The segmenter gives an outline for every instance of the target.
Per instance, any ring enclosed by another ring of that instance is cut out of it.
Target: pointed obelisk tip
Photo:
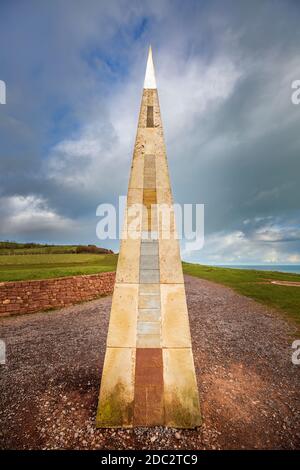
[[[144,89],[155,89],[157,88],[156,84],[155,73],[152,55],[152,51],[151,44],[149,47],[148,58],[147,62],[145,78],[144,83]]]

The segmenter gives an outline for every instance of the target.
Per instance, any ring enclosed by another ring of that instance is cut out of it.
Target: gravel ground
[[[7,365],[0,365],[0,448],[16,449],[215,449],[250,448],[291,449],[300,448],[299,392],[300,388],[300,367],[291,363],[291,344],[296,330],[275,312],[222,286],[203,280],[185,276],[194,354],[204,424],[196,430],[178,430],[159,427],[128,430],[96,430],[94,425],[111,301],[109,297],[50,312],[0,319],[0,338],[5,339],[7,347]]]

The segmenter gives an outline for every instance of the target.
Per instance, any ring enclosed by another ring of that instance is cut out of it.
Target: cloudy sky
[[[118,250],[118,242],[100,242],[96,237],[96,207],[103,202],[114,203],[120,194],[126,194],[144,75],[148,44],[152,44],[174,196],[177,203],[205,203],[205,243],[202,250],[188,253],[182,245],[185,260],[209,263],[279,263],[300,263],[300,106],[291,102],[292,81],[300,78],[300,2],[296,0],[263,0],[247,2],[226,0],[193,1],[51,0],[0,0],[0,79],[7,83],[7,105],[0,105],[0,239],[61,243],[95,243]]]

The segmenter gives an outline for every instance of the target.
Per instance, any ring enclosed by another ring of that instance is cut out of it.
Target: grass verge
[[[184,273],[228,286],[232,288],[239,293],[252,298],[264,304],[281,310],[300,327],[300,287],[281,286],[268,283],[268,279],[300,282],[300,274],[286,273],[271,271],[265,271],[223,268],[187,263],[183,262],[183,269]]]
[[[17,281],[24,280],[45,279],[77,275],[102,273],[101,272],[115,271],[117,262],[117,255],[111,254],[73,254],[44,254],[12,255],[4,255],[0,256],[0,281]]]

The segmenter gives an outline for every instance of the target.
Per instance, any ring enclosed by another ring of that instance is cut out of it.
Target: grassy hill
[[[84,274],[93,274],[101,272],[114,271],[116,267],[117,260],[117,256],[108,250],[91,245],[87,246],[79,245],[53,245],[29,243],[0,242],[0,281],[12,281],[42,279]]]
[[[0,281],[13,281],[51,278],[84,274],[93,274],[101,272],[113,271],[116,269],[117,255],[113,254],[78,254],[76,253],[62,254],[48,254],[8,255],[0,256]]]
[[[188,274],[222,284],[232,288],[239,293],[252,298],[262,303],[281,310],[300,325],[300,286],[296,287],[270,284],[269,280],[277,280],[295,282],[300,282],[300,274],[275,272],[276,271],[265,271],[223,268],[201,265],[197,264],[183,263],[183,267],[184,273]]]

